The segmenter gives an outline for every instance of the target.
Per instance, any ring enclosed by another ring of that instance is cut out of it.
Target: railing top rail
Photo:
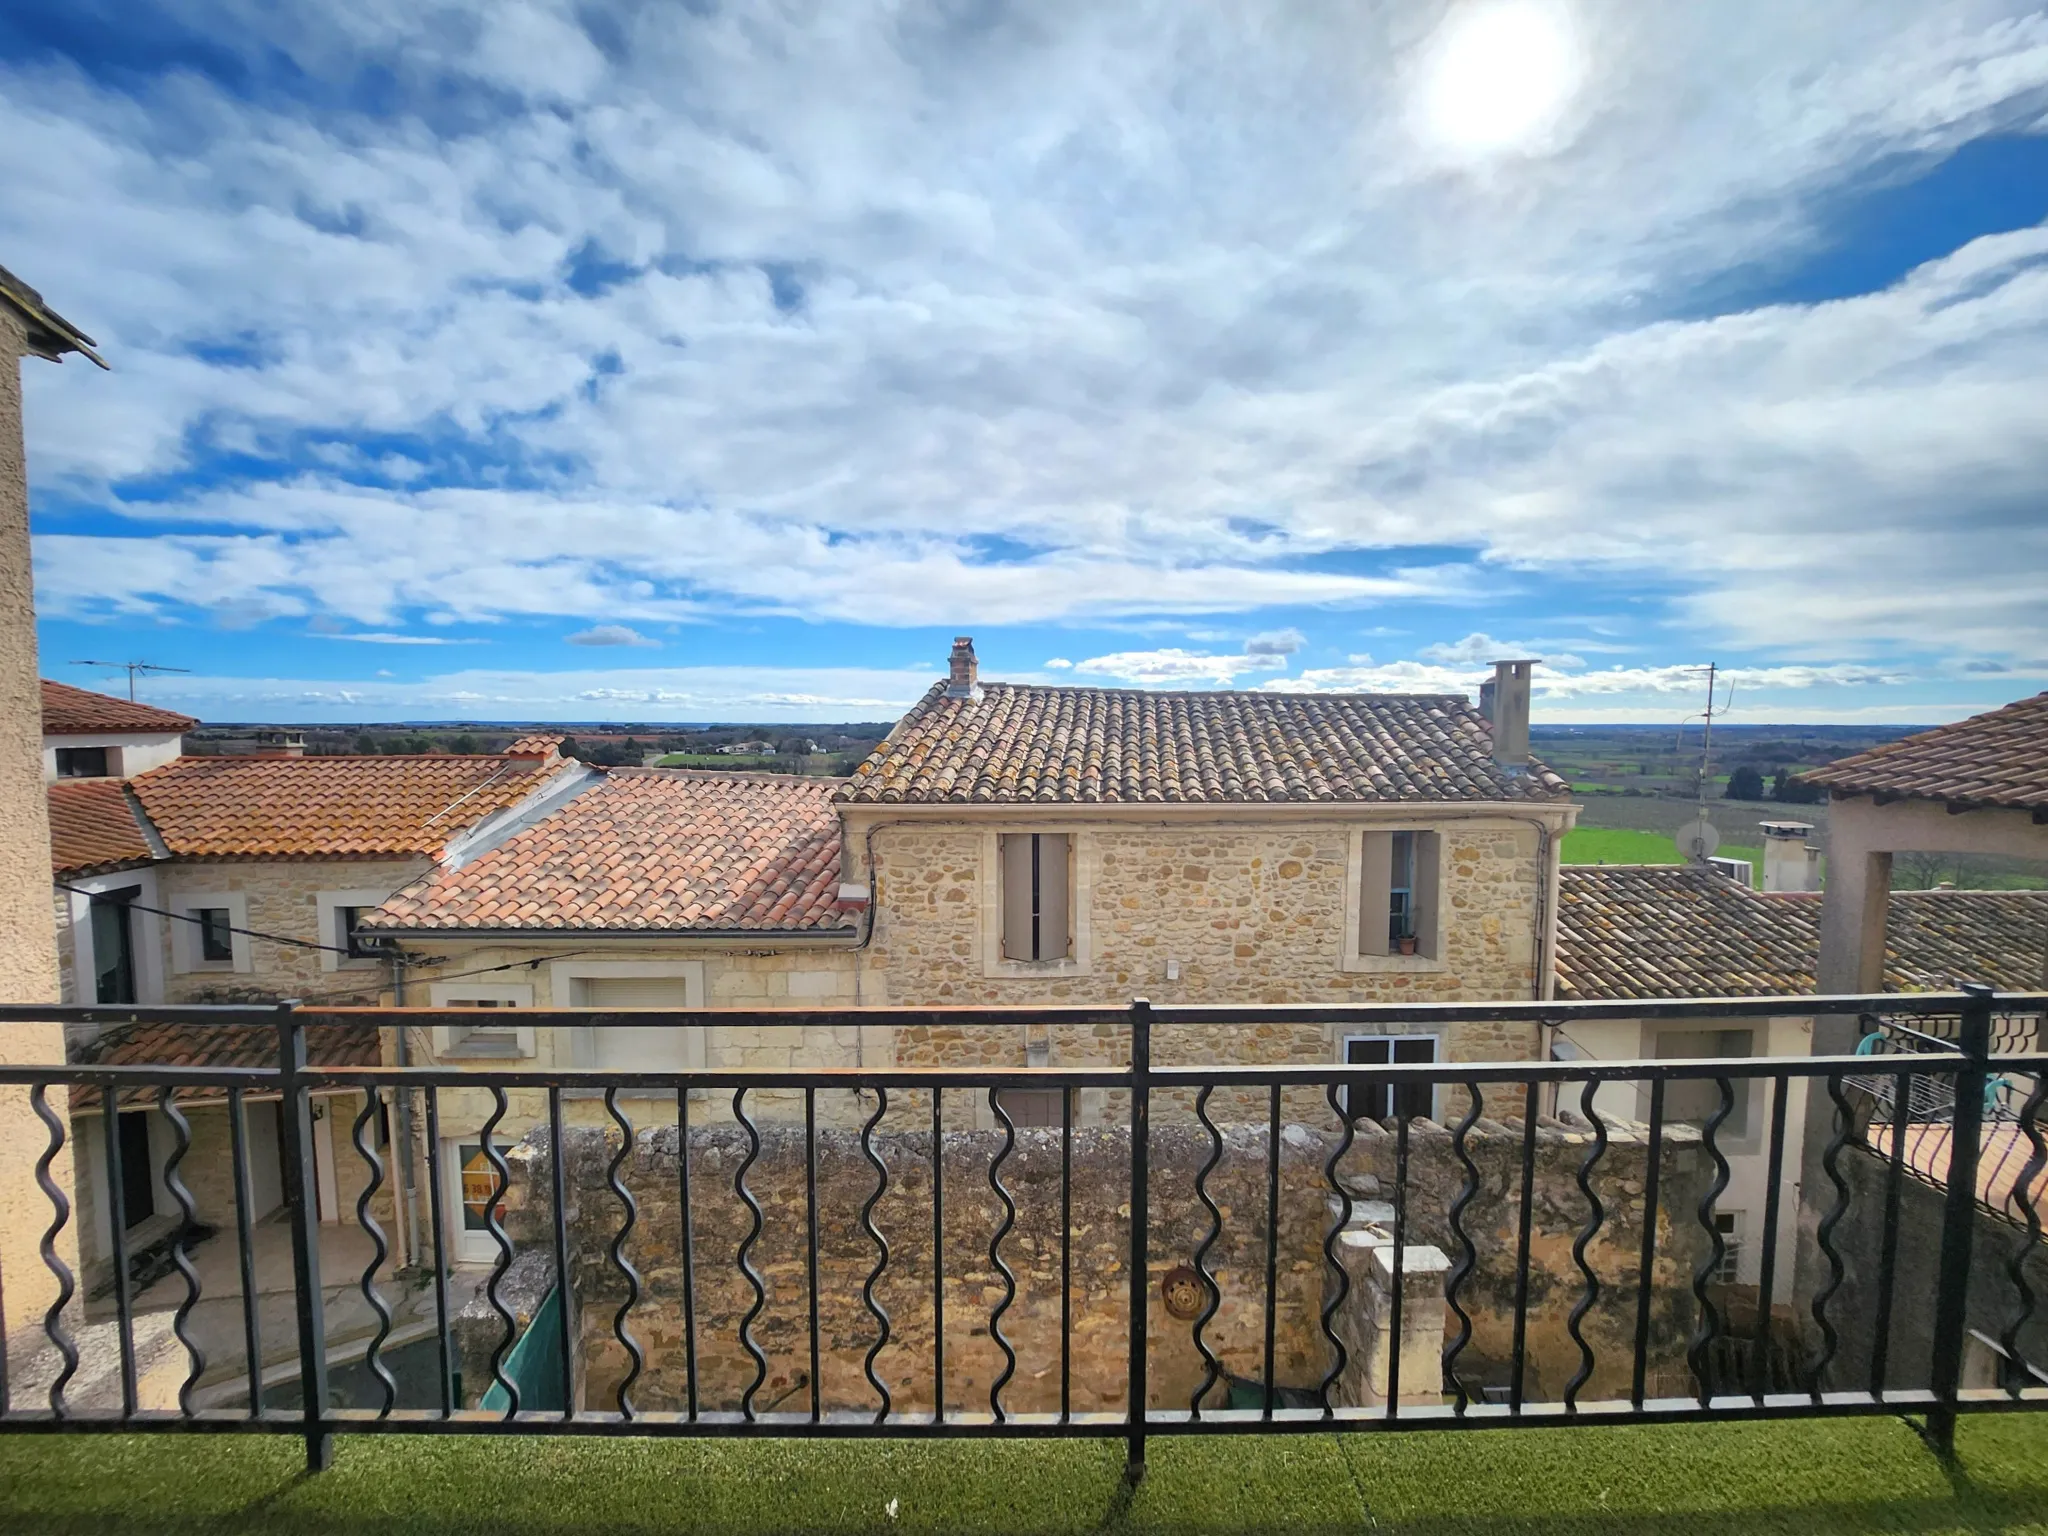
[[[1957,1014],[1975,999],[1959,992],[1717,998],[1334,1004],[1151,1004],[1154,1024],[1375,1023],[1437,1024],[1514,1021],[1561,1024],[1601,1020],[1763,1017],[1877,1013],[1891,1018]],[[1131,1004],[972,1007],[842,1007],[811,1009],[517,1009],[505,1015],[525,1027],[672,1027],[678,1023],[769,1028],[840,1027],[909,1028],[1103,1024],[1127,1021]],[[477,1024],[478,1011],[466,1008],[304,1007],[286,1003],[271,1005],[108,1005],[0,1003],[0,1023],[157,1023],[272,1028],[284,1017],[312,1028],[354,1024],[424,1027]],[[2048,993],[1991,994],[1991,1007],[2004,1013],[2048,1011]]]

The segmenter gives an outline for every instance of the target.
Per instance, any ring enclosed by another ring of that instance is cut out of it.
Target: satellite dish
[[[1682,856],[1692,860],[1704,860],[1713,855],[1719,844],[1718,832],[1709,821],[1702,816],[1680,829],[1675,838],[1678,850]]]

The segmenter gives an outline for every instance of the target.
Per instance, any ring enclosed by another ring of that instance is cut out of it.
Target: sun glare
[[[1561,5],[1543,0],[1467,0],[1450,14],[1432,41],[1423,84],[1423,120],[1430,134],[1450,147],[1469,152],[1502,150],[1530,142],[1553,121],[1578,84],[1580,61],[1569,17]]]

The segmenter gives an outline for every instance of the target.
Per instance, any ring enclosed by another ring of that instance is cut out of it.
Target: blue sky
[[[1735,722],[1945,720],[2048,687],[2048,14],[2040,6],[1883,0],[1697,5],[1585,0],[1319,5],[865,2],[759,5],[364,0],[334,8],[219,0],[13,0],[0,19],[0,259],[101,342],[115,370],[25,365],[44,672],[92,682],[79,657],[183,666],[143,695],[214,718],[886,718],[923,691],[955,634],[974,634],[988,676],[1120,686],[1470,689],[1494,655],[1538,655],[1540,721],[1671,720],[1698,708],[1700,662],[1733,675]]]

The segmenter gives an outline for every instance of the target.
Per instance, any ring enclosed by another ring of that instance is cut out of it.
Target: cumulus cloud
[[[661,642],[643,635],[629,626],[614,624],[602,624],[565,636],[567,644],[586,647],[612,647],[616,646],[658,648]]]
[[[1537,146],[1508,165],[1449,163],[1414,138],[1412,96],[1434,17],[1401,3],[1275,13],[1208,4],[976,9],[941,22],[855,1],[829,27],[694,8],[554,3],[268,8],[195,0],[178,15],[225,64],[111,78],[36,58],[0,66],[0,236],[10,263],[104,340],[117,370],[29,369],[44,611],[82,619],[178,617],[196,594],[246,620],[331,613],[388,632],[409,615],[681,624],[740,611],[902,625],[1035,622],[1481,598],[1530,570],[1676,582],[1676,615],[1697,635],[1807,656],[1915,644],[2007,660],[2047,656],[2043,326],[2048,326],[2048,229],[1993,235],[1868,296],[1691,319],[1702,284],[1811,253],[1825,236],[1814,209],[1873,168],[1923,165],[1973,136],[2036,124],[2048,76],[2048,17],[2019,5],[1820,0],[1744,14],[1583,0],[1584,81]],[[1133,678],[1228,680],[1258,671],[1243,656],[1127,652]],[[385,116],[328,106],[368,71],[389,82]]]
[[[1306,637],[1298,628],[1288,627],[1283,629],[1253,635],[1244,642],[1244,651],[1247,656],[1266,656],[1282,658],[1294,655],[1306,644]]]

